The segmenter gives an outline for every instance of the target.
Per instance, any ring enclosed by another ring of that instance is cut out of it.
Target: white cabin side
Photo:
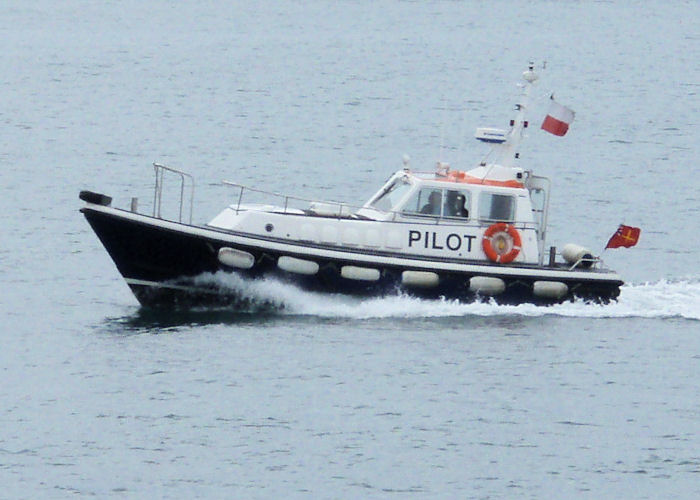
[[[465,182],[464,173],[453,172],[448,176],[416,174],[403,170],[395,173],[379,191],[360,209],[350,216],[320,216],[309,210],[285,209],[281,207],[231,205],[214,218],[208,225],[212,227],[282,239],[294,244],[311,244],[344,247],[348,250],[380,251],[437,258],[454,258],[475,261],[491,261],[484,250],[483,241],[485,232],[494,224],[505,223],[515,229],[521,241],[520,250],[512,262],[534,264],[541,262],[540,219],[534,216],[529,191],[520,180],[497,180],[490,184]]]

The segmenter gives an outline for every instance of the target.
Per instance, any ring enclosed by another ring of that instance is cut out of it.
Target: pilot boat
[[[245,286],[259,279],[275,279],[318,292],[373,296],[400,294],[465,301],[486,300],[502,303],[550,304],[578,298],[605,303],[618,296],[623,280],[588,249],[576,244],[566,244],[559,250],[546,244],[550,180],[517,165],[519,145],[528,124],[525,118],[532,87],[538,77],[531,65],[525,73],[521,100],[509,130],[477,129],[476,138],[493,146],[486,160],[463,172],[439,161],[434,172],[413,171],[408,159],[364,205],[307,200],[223,181],[234,188],[231,203],[206,224],[192,224],[194,180],[187,172],[156,163],[153,214],[140,213],[135,198],[130,209],[112,208],[110,196],[83,190],[79,196],[86,204],[80,209],[142,306],[193,306],[246,304]],[[165,176],[178,176],[180,184],[179,215],[165,218],[160,210]],[[233,274],[239,286],[226,286],[227,280],[215,278]],[[249,203],[261,194],[269,196],[270,203]]]

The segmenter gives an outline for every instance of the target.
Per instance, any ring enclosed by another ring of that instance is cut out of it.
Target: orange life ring
[[[485,232],[482,241],[482,248],[487,257],[492,261],[498,263],[508,263],[513,261],[519,253],[522,245],[520,235],[514,226],[506,223],[501,222],[491,225]]]

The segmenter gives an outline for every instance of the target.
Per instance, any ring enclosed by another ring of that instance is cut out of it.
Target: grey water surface
[[[1,2],[0,155],[0,476],[1,498],[700,498],[700,237],[697,151],[700,140],[700,4],[696,1],[526,1],[324,2],[14,1]],[[219,309],[160,313],[140,308],[79,211],[81,188],[110,194],[121,208],[136,196],[145,212],[151,209],[154,160],[190,171],[197,179],[194,220],[205,223],[236,196],[219,181],[228,180],[304,197],[363,202],[410,155],[412,168],[431,171],[438,159],[467,170],[487,153],[472,137],[477,126],[508,126],[519,91],[515,84],[531,59],[542,73],[521,164],[553,180],[549,244],[578,242],[599,253],[620,222],[643,228],[638,247],[603,252],[604,261],[627,280],[619,301],[606,307],[573,302],[548,308],[419,300],[404,296],[364,300],[309,294],[278,283],[261,283],[250,291],[252,300],[275,301],[280,308],[260,315]],[[551,93],[577,115],[564,139],[545,134],[538,127]]]

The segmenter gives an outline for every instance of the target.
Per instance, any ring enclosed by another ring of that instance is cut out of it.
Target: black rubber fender
[[[105,206],[111,206],[112,198],[106,195],[85,190],[79,192],[79,198],[85,202]]]

